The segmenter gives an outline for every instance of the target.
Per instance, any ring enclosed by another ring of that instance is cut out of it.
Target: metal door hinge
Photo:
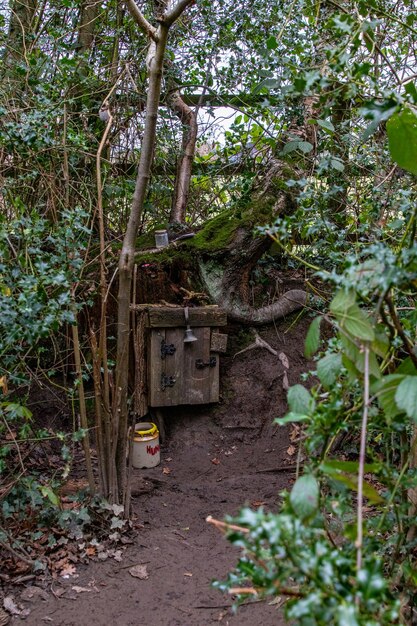
[[[167,355],[172,355],[176,352],[176,348],[174,344],[167,344],[164,339],[161,340],[161,344],[160,351],[161,359],[165,359]]]
[[[161,390],[165,392],[165,389],[169,387],[173,387],[176,381],[172,376],[168,376],[164,373],[162,373],[161,376]]]

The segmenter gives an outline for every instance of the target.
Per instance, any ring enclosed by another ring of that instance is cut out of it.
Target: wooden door
[[[149,403],[150,407],[171,406],[185,404],[203,404],[219,401],[219,355],[210,351],[212,327],[197,327],[192,330],[198,341],[184,343],[184,328],[151,328],[148,347]]]

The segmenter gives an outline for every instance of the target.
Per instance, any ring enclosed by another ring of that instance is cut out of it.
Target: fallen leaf
[[[288,372],[284,371],[282,382],[282,386],[284,391],[288,391],[289,387],[289,383],[287,373]]]
[[[171,473],[171,469],[167,467],[165,467],[162,469],[162,473],[166,475],[169,475]]]
[[[264,501],[260,501],[254,500],[256,501],[252,501],[252,503],[251,503],[253,507],[258,507],[263,506],[267,504],[268,503]]]
[[[293,456],[295,453],[296,452],[296,448],[292,445],[286,450],[288,451],[286,451],[289,456]]]
[[[290,436],[290,440],[291,442],[295,442],[299,440],[300,430],[300,426],[297,424],[293,424],[291,429]]]
[[[288,357],[286,355],[284,352],[280,352],[278,355],[278,357],[284,368],[289,369],[290,366]]]
[[[73,565],[68,563],[62,568],[60,572],[60,576],[64,578],[68,578],[76,573],[76,567]]]
[[[149,573],[148,573],[146,565],[143,565],[139,564],[132,567],[128,570],[131,575],[132,576],[141,580],[145,580],[149,578]]]
[[[68,588],[62,587],[58,587],[53,590],[53,594],[58,597],[60,597],[64,595],[66,593],[67,589]]]
[[[8,395],[8,389],[7,378],[4,374],[4,376],[0,377],[0,387],[5,395]]]
[[[14,600],[11,596],[6,596],[3,601],[3,606],[6,611],[12,615],[19,616],[23,618],[28,616],[30,613],[30,609],[23,609],[16,604]]]
[[[123,561],[123,551],[121,550],[115,550],[113,557],[113,559],[119,562]]]
[[[122,505],[112,504],[111,507],[115,515],[117,516],[121,515],[124,511],[124,506]]]
[[[95,556],[97,551],[95,546],[89,546],[91,547],[87,547],[85,553],[86,551],[86,555],[92,557],[90,556]]]
[[[32,602],[37,601],[40,599],[46,601],[49,599],[49,594],[44,590],[39,587],[32,585],[23,590],[20,596],[20,600],[27,602]]]
[[[211,458],[211,463],[215,465],[219,465],[220,464],[220,460],[217,458],[213,458],[212,460]]]
[[[78,586],[72,586],[72,590],[76,592],[77,593],[91,592],[91,588],[89,588]]]

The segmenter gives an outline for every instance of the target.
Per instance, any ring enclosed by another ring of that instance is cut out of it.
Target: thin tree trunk
[[[118,494],[112,494],[113,500],[124,502],[126,495],[126,462],[128,419],[128,380],[130,333],[130,299],[136,240],[150,176],[156,137],[156,127],[160,98],[163,66],[169,30],[171,26],[193,0],[180,0],[170,11],[159,18],[158,29],[154,28],[144,17],[133,0],[127,0],[126,3],[131,14],[138,25],[152,40],[151,48],[152,56],[149,60],[149,82],[145,126],[137,177],[130,215],[120,254],[119,264],[118,315],[115,389],[113,411],[112,452],[116,461]]]
[[[28,48],[31,33],[38,2],[35,0],[14,0],[11,7],[11,12],[9,28],[7,40],[7,46],[4,53],[3,59],[6,70],[6,74],[9,74],[9,70],[13,67],[16,62],[27,58]]]
[[[81,4],[77,43],[77,49],[79,53],[84,53],[92,48],[94,41],[94,36],[95,26],[101,3],[97,0],[87,0]]]

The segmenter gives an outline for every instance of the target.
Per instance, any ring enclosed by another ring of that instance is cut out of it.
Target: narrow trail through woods
[[[161,464],[153,469],[134,470],[132,490],[134,518],[137,534],[132,545],[128,546],[120,563],[112,559],[77,567],[77,576],[57,581],[45,588],[46,594],[27,605],[31,611],[26,620],[14,617],[11,624],[71,626],[118,624],[124,626],[147,624],[151,626],[204,626],[217,623],[233,626],[247,626],[261,623],[267,626],[284,626],[280,602],[248,602],[233,616],[230,610],[231,600],[210,586],[213,579],[224,579],[240,555],[206,519],[208,515],[221,519],[228,514],[235,514],[243,504],[277,510],[279,493],[293,483],[296,451],[295,432],[273,424],[273,418],[286,411],[285,390],[282,384],[285,368],[279,358],[264,348],[256,348],[233,357],[228,355],[222,359],[221,384],[222,399],[219,405],[170,409],[166,419],[166,438],[161,451]],[[282,322],[279,328],[261,329],[260,336],[279,352],[284,352],[289,362],[287,373],[290,385],[299,382],[301,373],[309,368],[303,356],[303,336],[310,320],[306,318],[288,330],[289,322]],[[130,569],[140,564],[140,578],[132,576]]]

